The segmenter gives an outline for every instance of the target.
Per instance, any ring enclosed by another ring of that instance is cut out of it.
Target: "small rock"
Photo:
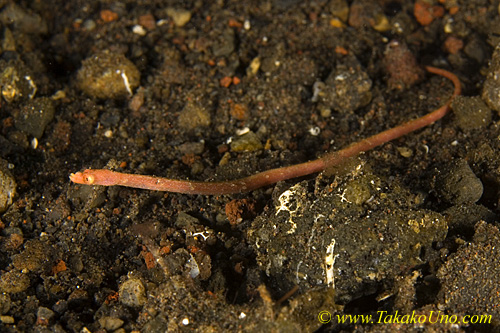
[[[36,320],[37,325],[49,325],[49,324],[51,320],[54,316],[54,312],[51,310],[45,307],[39,307],[37,313],[37,322]]]
[[[95,188],[91,186],[75,186],[70,190],[68,194],[68,198],[75,203],[85,203],[85,207],[89,209],[95,208],[101,206],[105,202],[107,197],[106,195],[106,191],[102,191],[99,187]]]
[[[187,273],[186,270],[191,271],[190,267],[188,267],[188,263],[192,256],[188,251],[180,247],[179,249],[165,257],[165,261],[162,266],[165,271],[171,276],[180,274]]]
[[[120,122],[120,110],[116,109],[112,108],[114,109],[107,110],[103,112],[99,118],[101,125],[105,127],[112,127],[117,126]]]
[[[443,16],[445,12],[443,7],[439,6],[434,6],[424,1],[416,1],[414,5],[414,15],[416,19],[422,26],[426,26],[431,24],[434,19],[439,18]]]
[[[190,254],[190,258],[187,261],[184,266],[185,271],[191,278],[196,279],[207,280],[211,275],[211,268],[212,268],[210,255],[203,251],[199,251],[194,254]]]
[[[260,70],[267,75],[276,71],[281,66],[282,60],[286,53],[286,46],[282,43],[278,43],[274,49],[272,49],[272,52],[262,54],[260,60]]]
[[[119,289],[119,297],[121,302],[126,305],[132,307],[140,307],[147,301],[145,287],[141,280],[136,278],[132,278],[122,283]]]
[[[325,109],[332,108],[339,112],[344,113],[352,112],[361,107],[366,105],[371,101],[372,95],[371,90],[372,82],[367,73],[363,71],[356,59],[350,64],[339,64],[336,69],[329,76],[324,84],[318,83],[315,84],[315,93],[314,100],[320,101],[319,109]]]
[[[37,272],[43,268],[45,264],[49,261],[50,257],[50,248],[43,242],[39,240],[30,240],[25,243],[24,250],[19,254],[13,256],[12,260],[13,266],[22,271],[27,270],[31,272]]]
[[[16,2],[11,2],[1,11],[0,16],[0,20],[3,26],[13,25],[15,29],[18,29],[23,32],[33,34],[46,34],[48,30],[47,24],[39,15],[32,13],[28,12],[20,6],[14,3]]]
[[[20,111],[15,117],[15,124],[16,128],[25,133],[33,136],[37,138],[41,138],[47,125],[53,120],[55,112],[55,108],[51,99],[46,97],[31,99],[22,107]]]
[[[100,18],[106,23],[112,22],[118,20],[119,16],[118,13],[108,9],[105,9],[100,11]]]
[[[392,40],[388,44],[384,53],[383,66],[384,64],[385,69],[389,76],[388,81],[389,88],[392,89],[403,90],[409,88],[424,77],[424,70],[418,66],[416,59],[405,43],[396,40]]]
[[[260,57],[257,57],[253,58],[246,70],[247,76],[251,76],[255,75],[258,71],[261,65],[261,59]]]
[[[88,303],[89,299],[89,295],[87,291],[82,289],[75,289],[68,297],[68,303],[69,307],[79,307],[86,306]]]
[[[55,152],[60,153],[64,151],[69,148],[71,141],[70,142],[72,131],[72,127],[70,123],[65,121],[59,121],[54,125],[53,130],[49,135],[47,145],[52,146]]]
[[[18,270],[15,269],[8,272],[4,273],[0,276],[0,293],[16,293],[25,291],[30,285],[30,281],[29,277],[25,274]]]
[[[99,319],[99,323],[101,327],[107,331],[114,331],[121,327],[123,325],[124,321],[118,318],[106,316]]]
[[[374,1],[364,0],[355,0],[352,4],[350,8],[349,17],[349,25],[355,28],[363,28],[369,26],[380,32],[391,30],[391,26],[387,17],[384,13],[383,9]]]
[[[482,64],[485,60],[489,51],[487,51],[487,49],[482,40],[478,38],[472,37],[472,39],[465,44],[464,52],[468,57],[474,60],[479,64]]]
[[[33,74],[31,72],[23,62],[19,60],[11,60],[7,62],[0,60],[0,79],[1,93],[6,102],[9,103],[19,100],[28,100],[34,97],[37,89],[36,85],[32,78]]]
[[[4,229],[2,233],[6,236],[3,240],[2,245],[3,250],[12,251],[12,250],[16,250],[23,244],[24,240],[23,234],[21,229],[14,227],[8,227]]]
[[[348,183],[345,188],[344,194],[345,194],[344,198],[349,202],[357,205],[361,205],[370,199],[372,195],[370,190],[369,177],[360,177],[359,179],[353,180]]]
[[[483,102],[479,96],[468,97],[462,96],[458,96],[452,101],[451,107],[455,115],[461,129],[466,130],[478,129],[487,127],[490,123],[492,119],[492,113],[488,106]]]
[[[263,148],[263,146],[259,139],[255,133],[251,131],[247,133],[236,139],[230,144],[231,150],[231,151],[236,152],[246,152],[259,150]]]
[[[460,230],[463,235],[464,230],[471,231],[474,229],[474,225],[479,221],[484,221],[489,223],[493,223],[496,221],[497,217],[495,213],[484,206],[477,204],[459,204],[446,209],[443,213],[447,218],[448,224],[450,229]]]
[[[488,106],[496,111],[500,114],[500,44],[498,44],[495,49],[494,53],[493,53],[487,76],[483,86],[482,98]]]
[[[142,331],[145,332],[167,332],[169,328],[168,321],[162,314],[160,314],[154,318],[150,320],[143,326]]]
[[[16,193],[16,187],[17,185],[13,176],[8,168],[8,162],[0,158],[0,213],[2,213],[7,210],[7,209],[12,203],[14,197]]]
[[[58,300],[53,306],[53,310],[59,314],[62,314],[67,311],[68,307],[68,301],[64,300]]]
[[[156,26],[156,23],[155,18],[152,14],[148,13],[149,14],[146,14],[139,16],[138,21],[139,24],[148,30],[154,30]]]
[[[83,29],[87,31],[91,31],[95,29],[97,25],[95,21],[91,19],[88,19],[84,21],[82,25]]]
[[[222,56],[228,56],[235,51],[235,37],[234,30],[230,29],[226,29],[213,44],[212,49],[213,54],[217,57]]]
[[[447,37],[444,43],[444,47],[447,52],[451,54],[455,54],[459,52],[464,46],[464,44],[462,40],[461,39],[454,36],[450,36],[448,37]]]
[[[11,306],[11,299],[9,295],[7,294],[0,294],[0,315],[4,315],[5,314],[10,310]]]
[[[189,154],[198,155],[202,154],[205,148],[205,143],[204,141],[200,141],[198,142],[187,142],[180,145],[176,148],[183,154]]]
[[[410,148],[406,147],[398,147],[396,148],[402,157],[408,158],[412,156],[413,154],[413,152]]]
[[[8,141],[6,142],[0,142],[1,145],[2,143],[2,148],[3,150],[5,146],[5,151],[9,151],[8,150],[12,151],[16,149],[27,149],[30,147],[30,143],[28,137],[28,135],[22,131],[17,130],[13,130],[13,131],[8,133],[7,135]],[[9,154],[5,154],[6,157]],[[9,143],[10,145],[12,147],[9,147]]]
[[[14,324],[15,322],[14,318],[11,316],[6,316],[2,315],[1,317],[0,315],[0,321],[4,324]]]
[[[230,109],[230,113],[232,117],[238,120],[244,120],[248,119],[249,115],[249,112],[248,107],[246,104],[238,103],[232,103]]]
[[[200,221],[196,218],[184,212],[179,212],[175,222],[175,226],[178,228],[187,229],[194,229],[194,227],[200,224]]]
[[[92,97],[105,99],[108,98],[120,98],[128,95],[132,95],[132,90],[136,88],[140,82],[140,73],[136,66],[122,54],[118,54],[105,51],[92,56],[86,59],[82,62],[82,66],[77,75],[77,83],[80,89],[88,95]]]
[[[249,219],[256,216],[256,201],[252,199],[235,199],[226,204],[225,209],[226,215],[231,225],[236,225],[240,223],[245,219]]]
[[[5,27],[4,32],[4,37],[2,43],[3,52],[9,51],[16,52],[16,40],[12,33],[12,32],[9,28]]]
[[[23,149],[29,148],[29,144],[27,138],[24,134],[19,131],[11,131],[14,133],[22,133],[19,135],[21,138],[20,143],[19,143],[12,139],[10,133],[8,133],[8,138],[4,137],[5,136],[0,135],[0,147],[2,147],[2,149],[0,149],[0,158],[2,157],[6,157],[14,153],[14,152],[19,153],[23,153]]]
[[[339,18],[342,22],[346,22],[348,18],[349,14],[349,6],[346,0],[332,0],[328,3],[327,7],[331,14],[335,17]]]
[[[500,295],[497,290],[500,283],[500,267],[498,263],[500,259],[500,234],[497,226],[481,221],[476,224],[473,240],[460,247],[440,268],[437,275],[441,283],[441,290],[439,294],[439,303],[444,305],[449,313],[460,313],[489,314],[491,322],[497,322],[500,318]]]
[[[465,160],[459,159],[446,169],[443,173],[438,176],[436,183],[436,189],[444,200],[451,204],[457,205],[467,203],[475,203],[481,198],[483,191],[483,185],[479,178],[477,178]]]
[[[190,101],[186,105],[181,112],[179,116],[179,126],[187,130],[193,130],[198,127],[206,127],[211,124],[211,120],[209,111],[204,107],[199,104]]]
[[[191,15],[192,15],[190,11],[183,9],[178,9],[170,7],[166,10],[167,15],[171,17],[177,27],[182,27],[189,22]]]

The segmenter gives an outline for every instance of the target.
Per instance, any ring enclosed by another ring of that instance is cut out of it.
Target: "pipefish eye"
[[[89,185],[93,184],[95,180],[95,176],[90,174],[91,175],[85,175],[84,178],[85,183]]]

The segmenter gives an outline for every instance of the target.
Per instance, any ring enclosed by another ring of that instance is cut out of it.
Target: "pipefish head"
[[[89,185],[93,185],[95,182],[95,176],[90,169],[88,169],[81,172],[71,173],[70,176],[70,180],[75,183],[80,184]]]

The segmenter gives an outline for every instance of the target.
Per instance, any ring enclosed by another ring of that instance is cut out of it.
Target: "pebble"
[[[484,44],[480,39],[476,37],[468,41],[464,48],[464,53],[470,58],[474,60],[479,64],[482,64],[488,56],[489,51],[487,51],[487,47]]]
[[[15,319],[11,316],[6,316],[2,315],[1,317],[0,315],[0,321],[4,324],[13,324],[15,323]]]
[[[29,287],[30,283],[29,277],[25,274],[18,270],[15,269],[8,272],[4,273],[0,276],[0,293],[16,293],[25,291]]]
[[[483,221],[494,224],[497,219],[497,217],[495,213],[484,206],[477,204],[467,204],[465,205],[456,205],[446,209],[443,213],[447,218],[449,228],[452,229],[458,230],[462,233],[466,230],[470,231],[474,229],[474,225],[479,221]]]
[[[459,52],[464,46],[464,44],[462,40],[461,39],[454,36],[450,36],[448,37],[447,37],[444,43],[444,46],[445,50],[451,54],[455,54]]]
[[[492,117],[492,112],[479,96],[468,97],[462,96],[458,96],[452,101],[451,107],[455,115],[459,125],[462,130],[468,130],[486,128],[491,123]]]
[[[91,31],[95,29],[97,25],[95,21],[91,19],[88,19],[83,22],[83,29],[87,31]]]
[[[415,57],[404,42],[393,40],[385,47],[383,63],[385,70],[389,76],[388,81],[388,85],[390,89],[403,90],[409,88],[424,77],[424,73],[423,69],[419,67]]]
[[[257,57],[253,58],[246,70],[247,76],[251,76],[255,75],[258,71],[261,65],[261,59],[260,57]]]
[[[146,14],[139,16],[138,21],[139,24],[148,30],[154,30],[156,26],[156,22],[154,17],[153,15],[148,13],[149,14]]]
[[[100,17],[103,22],[107,23],[112,22],[118,20],[119,16],[118,13],[116,13],[110,10],[106,9],[100,11]]]
[[[491,60],[486,79],[483,86],[482,94],[482,98],[490,108],[496,111],[500,114],[500,44],[498,44],[495,49]]]
[[[348,183],[345,188],[344,193],[344,197],[348,202],[353,203],[359,206],[363,204],[369,200],[372,195],[370,190],[369,177],[360,177],[359,179],[353,180]]]
[[[141,280],[136,278],[132,278],[120,284],[119,291],[119,297],[121,302],[126,305],[132,307],[141,307],[147,301],[145,287]]]
[[[40,97],[29,101],[21,108],[19,113],[15,115],[15,124],[16,128],[23,132],[36,138],[41,138],[47,125],[53,120],[55,113],[55,108],[52,100],[47,97]]]
[[[16,40],[12,33],[12,32],[9,28],[5,27],[4,32],[4,36],[2,42],[2,46],[3,52],[9,51],[16,52]]]
[[[192,130],[198,127],[206,127],[211,124],[211,120],[209,111],[204,107],[197,103],[189,101],[185,106],[181,112],[178,119],[179,121],[179,126],[187,130]]]
[[[257,135],[253,132],[250,131],[245,134],[232,141],[230,145],[231,151],[236,152],[247,152],[259,150],[263,148],[263,146],[260,140]]]
[[[387,17],[384,13],[383,9],[374,1],[360,0],[355,0],[352,4],[350,8],[349,17],[348,22],[351,27],[358,28],[362,28],[370,26],[377,31],[382,32],[390,30],[391,26]]]
[[[406,147],[398,147],[396,148],[402,157],[408,158],[412,156],[413,154],[413,152],[410,148]]]
[[[0,146],[2,146],[4,156],[6,156],[13,151],[18,151],[21,149],[29,149],[30,145],[27,134],[19,130],[15,130],[7,134],[7,140],[0,140]]]
[[[145,36],[147,33],[146,29],[140,25],[134,25],[132,29],[133,33],[134,33],[141,36]]]
[[[230,115],[234,118],[238,120],[247,120],[250,114],[249,113],[248,107],[246,104],[236,103],[232,103],[230,109]]]
[[[140,84],[140,73],[136,66],[122,54],[113,53],[109,51],[103,51],[86,59],[82,62],[82,66],[78,72],[77,77],[78,88],[91,97],[105,99],[110,99],[121,98],[125,96],[131,96],[133,90]]]
[[[456,313],[487,314],[497,321],[500,316],[500,295],[497,290],[500,283],[500,267],[497,263],[500,259],[500,232],[495,225],[480,221],[475,226],[475,232],[472,240],[459,247],[438,270],[437,276],[441,283],[441,287],[439,303],[443,305],[444,309],[447,313]]]
[[[119,318],[105,316],[101,318],[100,317],[99,322],[100,326],[107,331],[114,331],[121,327],[123,325],[124,321]]]
[[[37,88],[32,78],[33,76],[31,72],[21,60],[12,60],[7,63],[0,61],[0,83],[2,96],[8,104],[18,100],[28,100],[33,98],[36,92]]]
[[[190,229],[200,224],[200,221],[196,218],[184,212],[179,212],[175,222],[175,226],[178,228],[186,229]]]
[[[168,320],[161,314],[150,320],[143,326],[142,331],[145,332],[167,332],[170,327],[168,323]]]
[[[25,33],[34,34],[47,34],[48,28],[46,21],[42,19],[39,15],[32,13],[27,12],[27,11],[13,2],[11,2],[6,6],[4,7],[0,13],[0,21],[3,26],[12,26],[17,29]]]
[[[38,308],[37,315],[37,324],[40,325],[48,325],[51,320],[54,316],[55,312],[50,309],[41,306],[41,307]]]
[[[172,19],[177,27],[182,27],[187,24],[190,20],[192,15],[190,11],[183,9],[178,9],[170,7],[166,10],[167,15],[172,18]]]
[[[0,315],[4,315],[5,314],[10,310],[11,306],[11,299],[9,295],[7,294],[0,294]]]
[[[68,301],[64,300],[58,300],[53,306],[53,310],[59,314],[61,314],[67,311],[68,307]]]
[[[180,145],[176,148],[183,154],[189,154],[198,155],[202,154],[205,149],[205,142],[203,141],[199,141],[197,142],[187,142]]]
[[[212,51],[214,56],[218,57],[223,56],[228,56],[234,52],[236,46],[235,43],[236,43],[235,38],[235,34],[233,29],[225,29],[219,37],[214,43],[212,47]]]
[[[16,227],[6,227],[2,232],[3,235],[6,236],[3,240],[3,245],[2,243],[3,248],[9,251],[16,250],[23,244],[24,240],[23,234],[21,229]]]
[[[285,53],[285,45],[282,43],[278,43],[272,52],[264,55],[260,60],[260,65],[259,69],[267,75],[276,71],[277,71],[280,66]]]
[[[28,240],[24,246],[24,250],[20,253],[13,256],[12,261],[14,267],[22,271],[38,272],[45,266],[43,265],[47,263],[50,256],[50,250],[43,241],[37,240]]]
[[[343,22],[346,22],[349,16],[349,6],[346,0],[332,0],[328,3],[327,8],[331,14],[335,17],[339,19]]]
[[[7,209],[12,203],[14,197],[16,193],[16,188],[17,184],[16,184],[15,180],[8,167],[8,162],[0,158],[0,213],[2,213],[7,210]]]
[[[89,300],[89,295],[87,291],[82,289],[75,289],[68,297],[68,304],[70,308],[78,307],[84,305],[85,303],[86,305]]]
[[[416,20],[423,26],[427,26],[431,24],[435,19],[443,16],[445,12],[443,7],[439,6],[434,6],[424,1],[416,1],[414,7],[414,15]]]
[[[436,189],[441,198],[450,204],[457,205],[468,203],[475,203],[480,199],[483,193],[483,185],[481,181],[473,172],[466,161],[463,159],[459,159],[446,168],[437,178],[436,183]]]
[[[314,84],[318,91],[314,95],[320,103],[319,109],[323,109],[334,108],[337,112],[346,113],[351,112],[361,107],[366,105],[371,101],[372,95],[371,90],[372,82],[367,73],[363,71],[360,65],[355,60],[356,64],[339,64],[335,70],[328,77],[324,85],[320,84]]]

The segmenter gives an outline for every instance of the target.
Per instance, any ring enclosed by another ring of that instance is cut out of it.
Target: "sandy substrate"
[[[420,331],[490,331],[500,324],[500,235],[498,230],[500,193],[499,123],[500,99],[500,49],[494,52],[499,40],[499,1],[340,1],[100,1],[5,1],[0,1],[1,46],[0,177],[0,331],[77,332],[253,331],[257,332]],[[450,80],[426,72],[423,66],[440,67],[458,75],[464,94],[453,102],[451,112],[438,122],[355,157],[321,173],[284,181],[246,193],[227,195],[190,195],[117,187],[89,186],[70,183],[69,174],[89,168],[201,181],[223,181],[248,176],[272,168],[306,162],[423,115],[445,104],[454,90]]]

